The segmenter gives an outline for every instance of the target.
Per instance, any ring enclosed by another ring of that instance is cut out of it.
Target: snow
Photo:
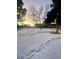
[[[26,28],[19,30],[17,33],[17,59],[61,59],[61,39],[60,34],[52,34],[50,33],[51,29],[42,29],[36,28],[38,29],[31,29]]]

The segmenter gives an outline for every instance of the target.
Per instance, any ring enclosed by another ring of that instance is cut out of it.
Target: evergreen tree
[[[55,18],[56,19],[56,23],[57,27],[56,34],[61,26],[61,0],[52,0],[53,4],[51,4],[51,9],[52,7],[51,12],[50,10],[47,14],[47,18],[46,18],[44,23],[46,24],[50,24],[50,23],[54,22]]]
[[[22,17],[24,17],[26,13],[27,9],[26,11],[26,8],[23,8],[23,6],[24,4],[22,0],[17,0],[17,19],[20,21],[22,21]]]

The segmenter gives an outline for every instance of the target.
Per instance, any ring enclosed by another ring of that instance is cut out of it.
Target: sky
[[[52,2],[52,0],[23,0],[24,6],[25,8],[29,8],[27,7],[31,5],[36,5],[34,6],[39,7],[41,5],[46,6],[44,5],[49,4],[49,6]]]
[[[46,5],[49,5],[49,7],[51,3],[52,5],[52,0],[22,0],[24,4],[23,7],[27,9],[26,16],[25,17],[26,21],[23,23],[33,25],[35,24],[33,20],[28,16],[29,11],[29,7],[32,5],[34,5],[36,8],[37,10],[42,4],[43,8],[43,11],[42,16],[44,13],[44,11],[46,7]]]
[[[31,5],[33,5],[37,8],[36,9],[40,8],[41,4],[43,6],[43,10],[45,10],[47,4],[48,6],[49,4],[49,8],[51,3],[52,5],[52,0],[23,0],[24,5],[22,6],[27,9],[27,14],[29,10],[28,10]]]

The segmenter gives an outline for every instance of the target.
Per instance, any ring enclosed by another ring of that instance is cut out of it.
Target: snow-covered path
[[[50,34],[51,29],[40,29],[42,30],[38,29],[21,29],[23,30],[19,30],[17,33],[17,38],[18,36],[17,41],[17,59],[61,59],[61,41],[60,34]]]

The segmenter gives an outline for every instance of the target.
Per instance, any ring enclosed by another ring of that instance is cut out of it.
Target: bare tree
[[[37,15],[38,13],[34,5],[30,5],[32,6],[29,6],[29,14],[28,15],[32,16],[33,20],[37,23],[38,23]]]
[[[46,5],[44,14],[43,19],[46,19],[48,10],[49,10],[50,7],[47,3]]]
[[[42,21],[42,15],[43,11],[43,7],[42,4],[38,10],[38,17],[41,25]]]
[[[41,22],[42,16],[41,18],[43,10],[43,6],[41,5],[39,9],[38,7],[38,11],[34,5],[31,5],[29,8],[29,14],[28,15],[32,16],[34,21],[38,24],[40,22],[41,24]]]

